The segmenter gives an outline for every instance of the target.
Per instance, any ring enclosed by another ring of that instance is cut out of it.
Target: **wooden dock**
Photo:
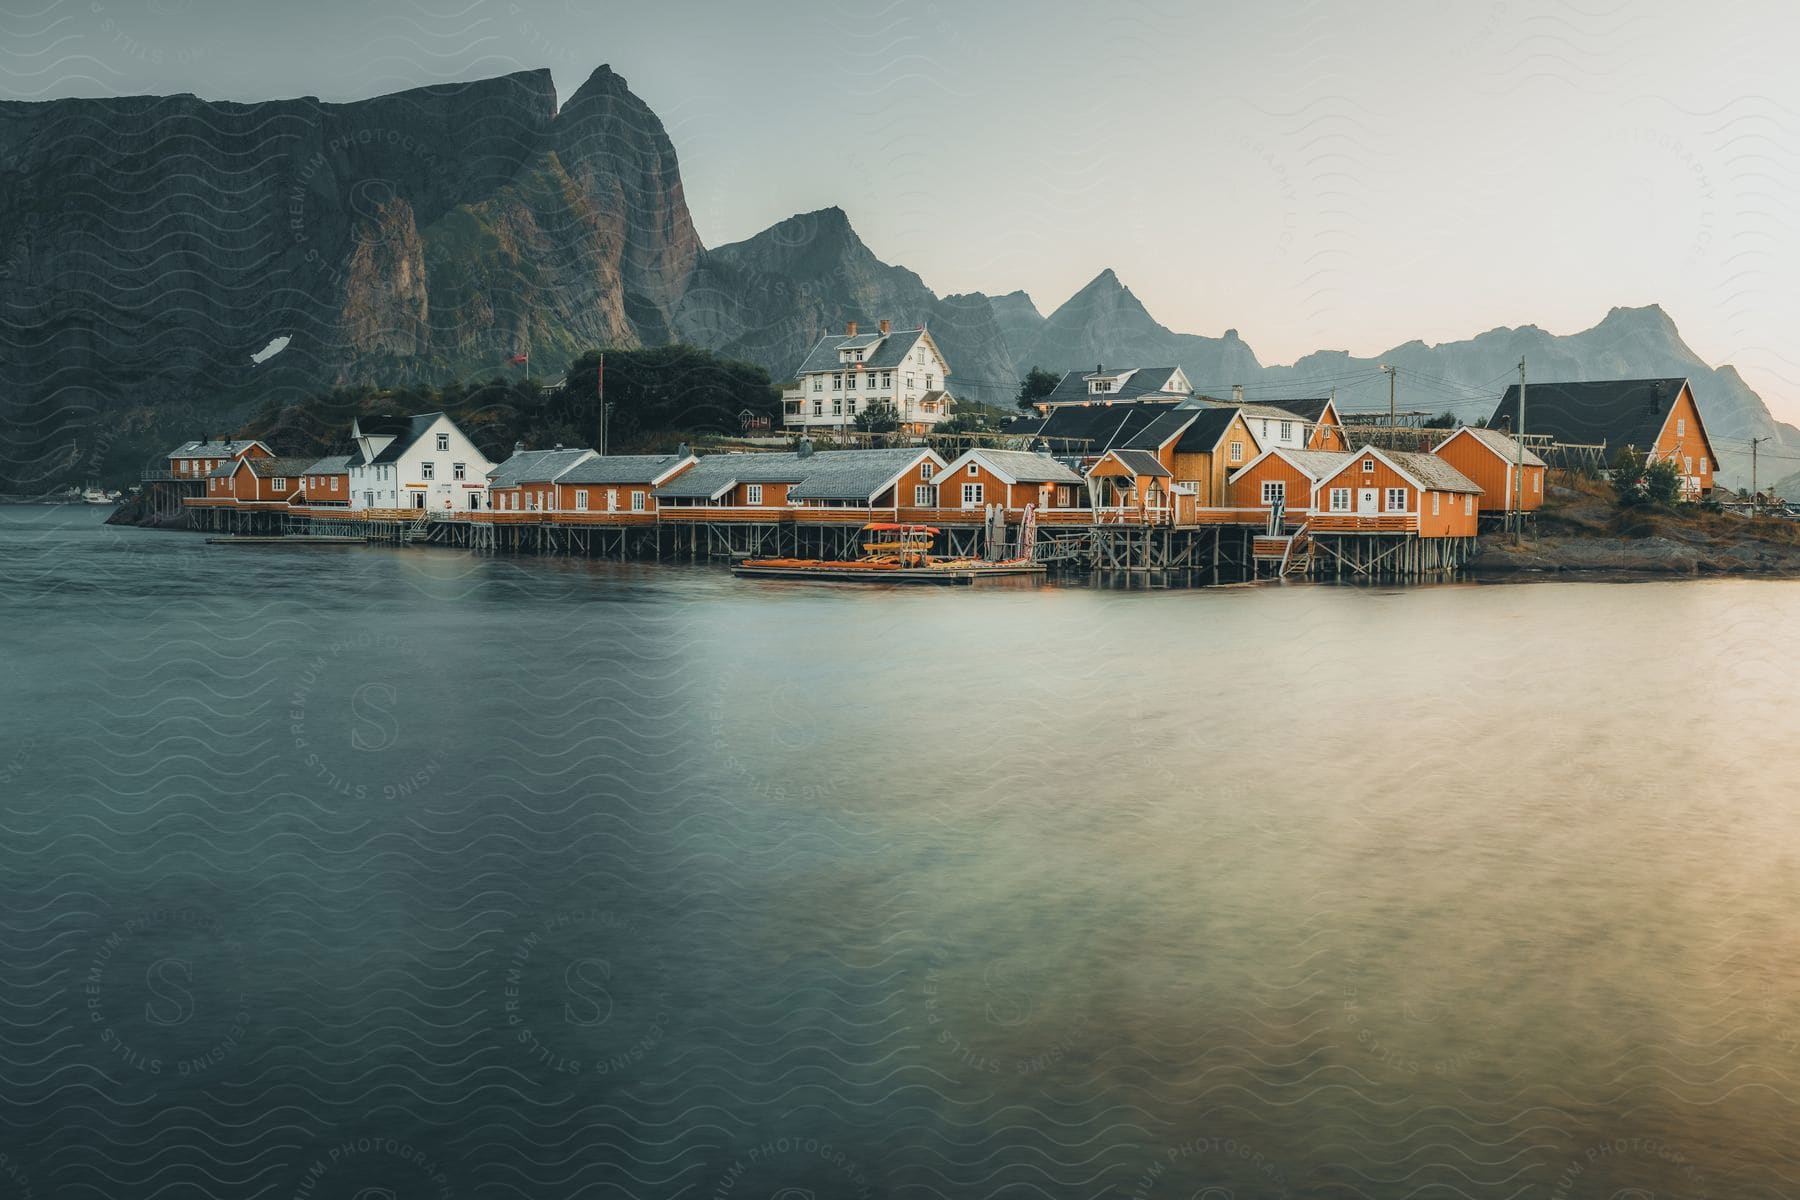
[[[282,545],[289,546],[366,545],[369,539],[365,537],[300,534],[286,535],[237,535],[205,538],[206,544],[235,545]]]
[[[843,581],[866,583],[947,584],[970,584],[986,578],[1031,576],[1044,577],[1047,568],[1041,564],[971,564],[964,566],[884,568],[852,565],[833,566],[829,565],[789,566],[740,562],[733,566],[734,573],[748,577]]]

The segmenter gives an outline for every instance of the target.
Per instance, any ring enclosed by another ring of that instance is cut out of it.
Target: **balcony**
[[[1394,512],[1377,514],[1329,513],[1313,515],[1308,529],[1314,533],[1381,533],[1416,532],[1419,527],[1418,514],[1409,512]]]

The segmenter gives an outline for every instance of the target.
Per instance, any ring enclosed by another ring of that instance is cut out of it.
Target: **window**
[[[274,477],[271,481],[272,487],[278,491],[285,490],[287,486],[287,479],[284,477]]]
[[[935,507],[933,498],[934,488],[928,484],[921,484],[914,487],[914,506],[922,508]]]
[[[876,386],[875,376],[872,374],[865,374],[864,379],[865,390],[874,390]]]
[[[1243,457],[1244,445],[1241,441],[1234,441],[1230,443],[1229,460],[1234,463],[1241,461]]]
[[[906,388],[911,389],[914,387],[914,377],[909,373],[905,379],[905,384]]]
[[[1391,487],[1386,490],[1386,509],[1390,512],[1405,512],[1407,507],[1407,493],[1404,487]]]
[[[1374,463],[1372,459],[1365,459],[1362,463],[1362,470],[1365,474],[1374,472]]]
[[[920,478],[923,480],[930,480],[933,476],[935,469],[935,464],[929,461],[927,461],[921,464],[920,471]]]
[[[433,480],[435,477],[435,463],[428,461],[421,463],[421,477],[426,480]]]
[[[849,415],[856,415],[858,400],[854,397],[850,397],[848,401],[848,406],[847,411]]]
[[[1432,494],[1432,515],[1436,516],[1440,514],[1440,493],[1434,491]]]
[[[576,511],[587,511],[589,502],[589,494],[587,490],[583,489],[577,489],[574,494],[575,504]]]
[[[646,496],[644,492],[640,490],[633,490],[631,494],[631,508],[633,512],[640,512],[645,511],[646,503]]]
[[[860,362],[863,360],[863,351],[857,351],[853,353],[855,361]]]
[[[813,379],[813,386],[812,390],[816,393],[822,392],[823,388],[823,376],[815,376]]]
[[[925,375],[925,389],[928,391],[933,389],[934,383],[934,376],[929,373]]]
[[[1332,512],[1349,512],[1351,507],[1351,488],[1331,488],[1329,506]]]
[[[1684,474],[1693,474],[1693,458],[1690,456],[1683,458],[1684,470]]]
[[[340,479],[339,477],[333,476],[331,479],[330,490],[334,492],[338,491]]]
[[[466,464],[461,462],[453,463],[453,480],[466,480]]]
[[[834,397],[832,408],[833,415],[842,415],[843,409],[843,402],[841,397]]]
[[[1284,442],[1291,440],[1292,434],[1292,421],[1281,421],[1279,428],[1279,437]]]
[[[979,468],[977,464],[972,461],[967,468],[967,474],[971,476],[975,476],[979,474]]]
[[[1468,516],[1473,515],[1473,496],[1465,494],[1464,516]]]
[[[1543,476],[1541,472],[1534,477],[1534,485],[1533,489],[1535,493],[1541,493],[1542,490]]]
[[[1272,506],[1279,503],[1285,505],[1285,481],[1264,481],[1261,488],[1262,504]]]
[[[892,385],[892,372],[883,372],[881,376],[881,386],[883,390],[891,389]]]
[[[763,486],[759,484],[748,484],[746,488],[746,503],[756,505],[763,503]]]
[[[981,505],[983,501],[983,485],[978,483],[965,483],[962,487],[962,507],[971,508]]]
[[[833,391],[842,391],[843,375],[833,375]]]
[[[1677,433],[1678,437],[1685,436],[1685,418],[1678,418],[1677,423]]]
[[[815,399],[812,404],[812,415],[820,417],[823,413],[823,403],[822,399]]]
[[[1700,459],[1700,470],[1703,475],[1708,472],[1708,461],[1707,457],[1703,456]]]
[[[436,436],[436,447],[438,451],[447,451],[449,448],[449,438],[447,433],[440,432]]]
[[[1261,421],[1261,438],[1266,442],[1269,436],[1269,422],[1266,418]]]

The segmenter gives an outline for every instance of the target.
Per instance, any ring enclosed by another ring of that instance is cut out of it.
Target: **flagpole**
[[[602,351],[597,358],[597,399],[599,407],[600,423],[600,447],[599,452],[602,457],[607,456],[607,412],[604,397],[604,355]]]

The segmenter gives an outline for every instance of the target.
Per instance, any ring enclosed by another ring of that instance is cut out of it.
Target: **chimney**
[[[797,457],[804,459],[811,457],[814,451],[812,439],[803,437],[799,442],[797,448]]]
[[[553,450],[560,451],[564,448],[562,443],[555,443],[553,446]]]
[[[676,452],[678,458],[685,458],[691,455],[691,449],[685,441],[680,443]]]
[[[890,333],[891,329],[891,321],[888,319],[883,319],[879,321],[879,330],[882,335],[886,335]]]
[[[522,441],[516,441],[513,450],[513,454],[516,455],[523,453],[525,449],[524,444]]]
[[[857,333],[857,324],[853,321],[847,322],[847,328],[846,337],[855,337]]]
[[[1242,404],[1244,400],[1244,387],[1240,384],[1234,384],[1232,387],[1232,401],[1237,404]]]
[[[1099,375],[1103,373],[1103,364],[1097,363],[1094,374]]]

